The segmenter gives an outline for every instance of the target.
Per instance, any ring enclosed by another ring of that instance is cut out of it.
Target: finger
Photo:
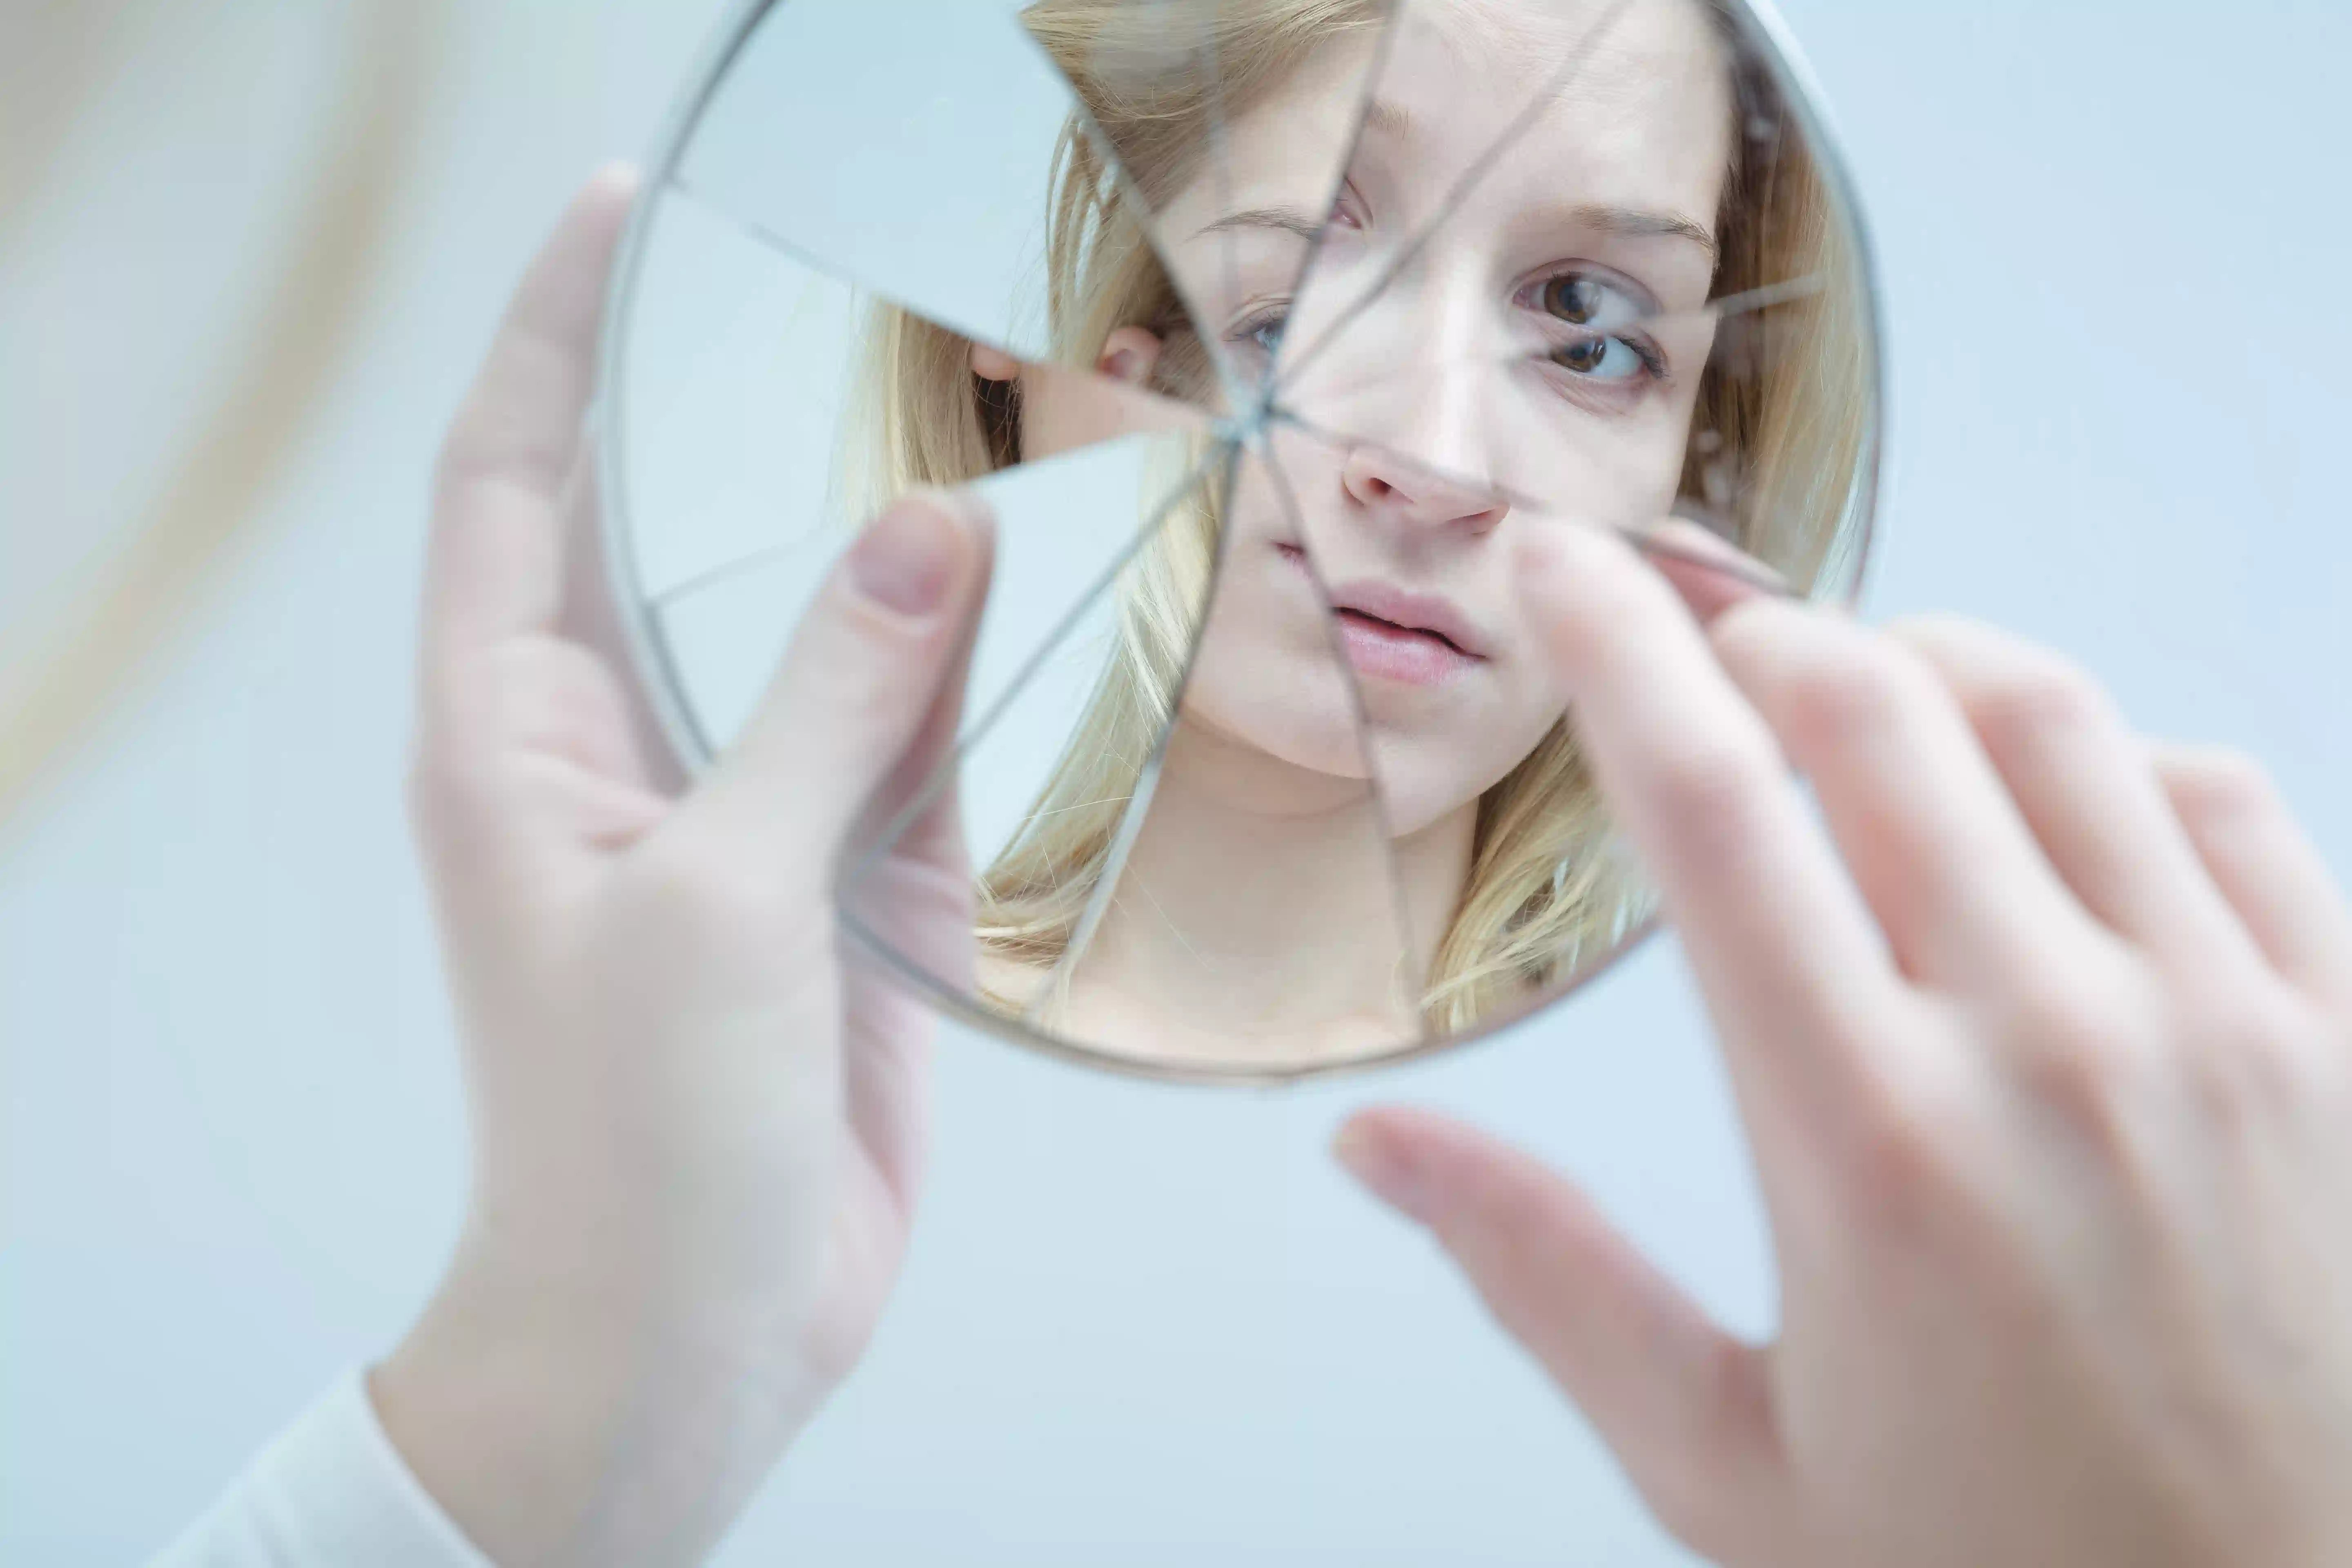
[[[754,863],[809,873],[812,890],[830,894],[834,867],[879,792],[892,781],[928,722],[940,723],[938,696],[965,639],[986,560],[986,520],[975,498],[925,491],[896,501],[869,524],[799,624],[777,673],[741,736],[679,815],[677,829]]]
[[[1900,991],[1872,923],[1791,780],[1764,724],[1721,669],[1698,626],[1667,584],[1621,542],[1596,529],[1570,528],[1530,538],[1517,563],[1523,598],[1616,824],[1639,853],[1678,931],[1724,1037],[1729,1070],[1769,1176],[1783,1150],[1815,1147],[1821,1118],[1852,1110],[1858,1019],[1881,1017],[1890,993]]]
[[[1775,590],[1785,591],[1785,581],[1779,574],[1712,531],[1685,518],[1671,518],[1630,538],[1648,563],[1673,586],[1702,626],[1708,625],[1731,606]]]
[[[1777,735],[1791,763],[1810,781],[1843,858],[1903,971],[1916,980],[1947,990],[1996,991],[2032,966],[2080,949],[2096,931],[2049,866],[1948,689],[1925,664],[1895,642],[1851,621],[1783,601],[1754,600],[1727,613],[1711,631],[1725,668]]]
[[[855,950],[845,956],[849,968],[846,1005],[845,1109],[849,1124],[903,1213],[911,1211],[928,1139],[927,1069],[932,1020],[925,1005],[880,973],[873,955]],[[974,971],[973,886],[953,774],[950,773],[877,864],[862,868],[862,879],[839,890],[843,903],[871,933],[925,973],[969,991]],[[983,508],[974,512],[980,552],[961,632],[932,703],[899,762],[866,809],[845,852],[858,858],[949,767],[962,723],[971,663],[993,562],[993,524]]]
[[[859,852],[875,847],[908,808],[920,802],[923,809],[887,848],[895,856],[969,876],[968,855],[961,830],[957,775],[949,769],[966,712],[971,668],[994,564],[994,521],[985,503],[972,497],[965,515],[972,528],[978,553],[964,599],[961,626],[934,700],[899,762],[872,798],[849,843]]]
[[[2196,853],[2258,948],[2281,974],[2313,995],[2352,1007],[2352,910],[2328,868],[2259,763],[2221,748],[2162,745],[2150,749],[2156,773]]]
[[[1334,1150],[1344,1165],[1376,1195],[1428,1228],[1463,1270],[1506,1331],[1523,1344],[1591,1420],[1660,1519],[1693,1547],[1713,1558],[1735,1541],[1750,1554],[1759,1543],[1748,1536],[1763,1525],[1780,1466],[1769,1384],[1760,1353],[1725,1332],[1606,1221],[1584,1194],[1535,1160],[1470,1128],[1424,1112],[1379,1109],[1355,1116],[1341,1131]]]
[[[2057,873],[2093,916],[2129,940],[2168,956],[2254,956],[2252,948],[2208,876],[2146,758],[2106,692],[2065,660],[1990,626],[1940,616],[1892,628],[1891,633],[1927,662],[1954,695],[1985,753]]]
[[[562,588],[560,504],[594,385],[599,321],[613,261],[635,195],[634,175],[616,169],[601,174],[576,198],[519,289],[483,368],[445,444],[437,484],[427,579],[425,644],[428,659],[441,663],[512,634],[553,626],[560,610]]]

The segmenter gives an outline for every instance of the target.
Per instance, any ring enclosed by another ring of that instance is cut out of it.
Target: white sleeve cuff
[[[270,1443],[221,1500],[180,1539],[150,1563],[154,1568],[493,1568],[415,1478],[382,1427],[368,1394],[363,1371],[346,1377]]]

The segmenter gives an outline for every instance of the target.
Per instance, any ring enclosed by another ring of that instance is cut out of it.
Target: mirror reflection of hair
[[[5,826],[171,636],[218,561],[255,521],[257,508],[350,346],[385,245],[387,225],[411,157],[443,12],[441,0],[373,0],[355,10],[343,57],[338,110],[300,202],[296,242],[265,287],[272,309],[234,362],[217,403],[193,415],[194,434],[147,512],[127,524],[91,589],[32,627],[7,628],[0,668],[0,827]],[[99,104],[130,36],[130,0],[38,0],[0,8],[0,244],[37,223],[45,181],[73,131]],[[168,247],[152,253],[156,265],[169,264]]]
[[[1799,278],[1816,280],[1770,354],[1741,374],[1709,368],[1698,390],[1680,489],[1688,502],[1736,522],[1736,542],[1796,584],[1838,590],[1863,514],[1869,374],[1859,257],[1803,125],[1750,40],[1736,0],[1696,0],[1722,44],[1734,108],[1713,299]],[[1040,973],[1055,966],[1108,866],[1122,815],[1156,737],[1174,714],[1221,524],[1210,495],[1201,493],[1127,572],[1111,664],[1020,836],[981,876],[978,933],[987,957]],[[1647,912],[1634,874],[1620,854],[1570,726],[1562,720],[1478,802],[1470,870],[1422,994],[1423,1020],[1439,1033],[1463,1030],[1608,956]],[[1372,0],[1221,0],[1213,68],[1168,75],[1147,95],[1102,77],[1105,36],[1186,6],[1138,7],[1117,0],[1036,0],[1022,18],[1071,82],[1135,186],[1152,205],[1196,176],[1213,112],[1237,119],[1330,40],[1377,32],[1389,7]],[[1096,143],[1073,129],[1065,134],[1052,178],[1047,286],[1054,345],[1062,363],[1088,367],[1113,330],[1141,325],[1167,346],[1150,373],[1155,388],[1200,403],[1209,396],[1207,358],[1132,203],[1122,200]],[[1018,395],[973,374],[970,342],[885,305],[872,318],[862,378],[877,489],[966,483],[1020,459]]]

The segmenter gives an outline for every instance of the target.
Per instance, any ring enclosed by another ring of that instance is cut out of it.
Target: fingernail
[[[1358,1181],[1383,1201],[1424,1226],[1433,1222],[1435,1205],[1433,1196],[1418,1164],[1395,1142],[1361,1124],[1351,1122],[1341,1129],[1332,1146],[1337,1159]]]
[[[927,498],[901,500],[885,510],[867,528],[851,552],[849,563],[853,583],[865,596],[900,616],[925,617],[940,609],[950,587],[962,530],[961,521],[945,507]]]

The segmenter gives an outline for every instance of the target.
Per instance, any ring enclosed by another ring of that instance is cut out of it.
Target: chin
[[[1364,738],[1353,710],[1339,714],[1320,711],[1283,714],[1276,722],[1263,726],[1253,741],[1270,754],[1293,766],[1329,777],[1360,781],[1372,777],[1372,760],[1366,755]]]
[[[1402,730],[1376,725],[1372,747],[1377,773],[1385,800],[1390,829],[1394,837],[1407,837],[1476,803],[1515,768],[1525,753],[1483,754],[1461,733],[1425,726]]]
[[[1451,816],[1468,800],[1475,801],[1475,795],[1464,796],[1454,780],[1427,776],[1409,765],[1391,765],[1384,759],[1381,771],[1381,782],[1388,830],[1392,838],[1404,839]]]
[[[1226,754],[1246,773],[1266,763],[1297,774],[1360,782],[1371,777],[1371,766],[1353,710],[1335,711],[1328,705],[1255,702],[1236,703],[1195,700],[1186,703],[1185,716],[1229,748]],[[1260,765],[1242,762],[1242,756],[1260,758]]]

